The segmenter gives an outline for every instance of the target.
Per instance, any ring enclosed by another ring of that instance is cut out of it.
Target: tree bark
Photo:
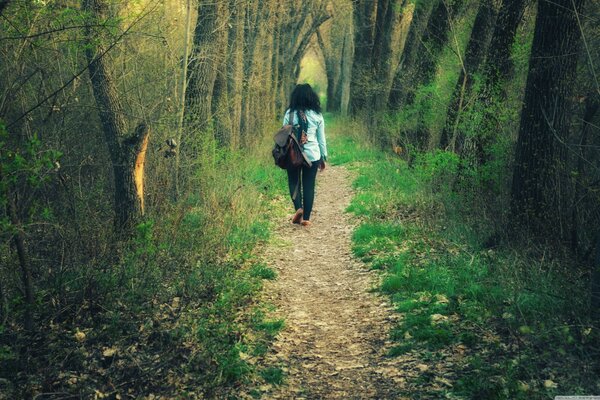
[[[428,23],[426,30],[423,36],[421,47],[419,53],[421,56],[415,66],[411,81],[413,82],[412,86],[407,86],[408,90],[404,101],[408,104],[413,104],[416,89],[421,86],[425,86],[431,83],[434,79],[439,57],[444,47],[448,41],[448,37],[451,27],[450,25],[462,9],[463,0],[454,2],[450,5],[445,1],[441,1],[433,11]]]
[[[420,2],[416,4],[410,28],[409,29],[403,52],[401,56],[400,61],[395,73],[389,96],[388,105],[393,110],[397,110],[402,107],[407,92],[412,85],[411,81],[414,77],[414,70],[415,66],[422,54],[420,54],[421,42],[426,28],[429,24],[434,6],[440,7],[440,0]]]
[[[466,98],[470,95],[475,73],[477,73],[487,51],[496,20],[497,12],[497,8],[494,1],[484,1],[480,3],[465,53],[464,62],[449,105],[447,111],[446,123],[440,139],[440,147],[444,149],[449,146],[460,154],[464,143],[464,133],[458,129],[460,118]]]
[[[343,115],[347,115],[349,109],[351,85],[352,70],[354,55],[354,36],[351,29],[348,29],[344,36],[341,59],[342,67],[338,86],[337,86],[339,93],[337,96],[340,100],[340,113]]]
[[[355,42],[354,59],[352,68],[351,89],[350,101],[352,110],[356,111],[364,109],[368,103],[369,95],[372,85],[371,57],[373,52],[378,1],[376,0],[357,0],[354,4],[354,9],[353,13],[355,30],[354,44]]]
[[[179,103],[179,110],[177,130],[176,141],[175,145],[180,146],[183,135],[183,128],[185,112],[185,108],[187,85],[190,45],[189,41],[191,22],[191,0],[187,0],[186,5],[186,19],[184,37],[184,50],[181,77],[181,83]],[[173,197],[176,201],[179,197],[180,191],[180,168],[181,152],[176,150],[175,155],[175,164],[173,174]]]
[[[325,61],[325,70],[327,78],[327,111],[332,112],[336,112],[340,111],[341,100],[339,96],[338,84],[339,86],[342,67],[342,62],[341,58],[337,58],[331,45],[324,40],[320,30],[317,30],[317,40]],[[334,38],[330,36],[330,41]]]
[[[89,65],[89,74],[93,92],[99,112],[100,121],[112,164],[114,183],[114,197],[115,227],[117,232],[127,237],[144,212],[144,186],[143,181],[145,156],[149,135],[149,128],[143,122],[135,130],[134,134],[128,137],[126,123],[115,83],[107,61],[107,57],[102,48],[101,39],[94,37],[93,32],[88,30],[88,45],[85,52]],[[97,20],[105,20],[108,16],[108,3],[102,0],[85,0],[84,6]],[[97,54],[104,54],[99,58]]]
[[[214,83],[211,115],[212,115],[214,123],[214,135],[219,145],[223,147],[229,147],[231,143],[232,122],[231,117],[229,100],[228,79],[228,45],[229,41],[228,37],[230,29],[226,26],[220,30],[222,36],[219,41],[224,45],[219,50],[218,57],[215,61],[216,76]],[[229,18],[229,11],[228,6],[219,11],[225,14],[219,18],[221,23],[225,23]]]
[[[194,32],[193,47],[188,72],[188,89],[186,93],[186,121],[190,131],[195,132],[211,128],[213,106],[212,104],[215,84],[219,67],[223,65],[227,43],[226,29],[228,20],[228,3],[223,1],[200,0],[197,7],[198,17]]]
[[[582,187],[584,187],[584,179],[581,179],[586,176],[584,169],[584,160],[586,160],[586,155],[584,150],[588,144],[588,136],[590,127],[597,112],[600,107],[600,99],[597,98],[598,94],[590,93],[586,98],[581,131],[579,138],[579,142],[577,158],[573,188],[573,195],[571,207],[571,249],[573,253],[577,253],[579,246],[579,220],[578,205],[582,199],[581,196]]]
[[[581,38],[576,16],[583,8],[585,0],[557,0],[552,2],[543,1],[538,3],[538,10],[524,100],[516,152],[511,195],[511,209],[514,220],[532,233],[542,236],[556,232],[561,223],[559,205],[561,200],[555,191],[559,183],[560,175],[558,139],[565,136],[569,129],[571,109],[570,100]]]
[[[492,37],[490,43],[487,58],[483,69],[484,79],[484,83],[487,88],[495,88],[499,82],[502,82],[509,78],[512,72],[513,66],[510,56],[517,29],[522,20],[525,8],[531,0],[503,0],[500,8]]]
[[[382,21],[377,24],[378,28],[372,61],[377,91],[371,103],[375,110],[384,110],[387,106],[393,80],[398,64],[399,55],[401,54],[404,40],[401,37],[402,32],[407,30],[407,27],[412,19],[412,7],[405,9],[407,5],[405,0],[388,0],[386,5],[380,8]],[[405,21],[409,21],[408,25]]]
[[[15,231],[12,238],[16,249],[21,271],[21,279],[25,301],[24,325],[26,330],[31,331],[34,325],[33,320],[33,309],[35,304],[35,300],[32,275],[27,249],[21,223],[20,223],[13,194],[8,191],[7,196],[7,207],[10,221]]]
[[[231,135],[230,144],[231,148],[236,149],[240,147],[242,102],[244,78],[244,37],[245,15],[245,8],[243,2],[236,0],[230,0],[230,8],[233,13],[232,24],[229,34],[229,49],[230,53],[228,57],[228,86],[231,122]]]

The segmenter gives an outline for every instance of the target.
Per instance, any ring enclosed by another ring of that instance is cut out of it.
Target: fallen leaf
[[[86,339],[86,335],[85,333],[78,330],[77,330],[74,336],[77,341],[82,342]]]
[[[547,389],[553,388],[557,388],[558,386],[558,384],[551,380],[547,379],[548,380],[545,380],[543,384],[545,388],[549,388]]]
[[[112,348],[105,348],[103,351],[102,355],[107,358],[112,357],[116,354],[117,350],[115,347],[110,347]]]
[[[429,368],[429,366],[424,364],[417,364],[416,367],[422,372],[424,372],[428,370]]]
[[[435,324],[448,320],[448,317],[441,314],[432,314],[431,317],[431,323],[434,324]]]

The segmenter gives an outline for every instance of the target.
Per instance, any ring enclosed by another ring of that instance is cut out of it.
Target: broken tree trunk
[[[106,50],[100,40],[88,28],[88,45],[85,52],[89,63],[89,74],[93,92],[99,112],[100,121],[112,164],[114,183],[114,196],[115,228],[118,233],[127,236],[144,212],[144,165],[150,130],[144,123],[139,124],[133,135],[128,135],[124,115],[114,80],[107,61]],[[101,0],[85,0],[84,7],[98,22],[108,18],[108,4]]]

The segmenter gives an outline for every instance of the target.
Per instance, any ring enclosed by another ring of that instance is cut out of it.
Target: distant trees
[[[334,18],[326,24],[323,24],[317,32],[317,42],[322,53],[325,63],[325,71],[328,83],[327,88],[327,110],[346,114],[348,110],[350,94],[350,85],[354,55],[354,30],[352,20],[352,4],[348,1],[339,1],[335,6],[333,10]]]

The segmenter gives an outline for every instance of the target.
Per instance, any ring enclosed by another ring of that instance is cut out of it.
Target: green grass
[[[260,374],[266,383],[278,385],[282,384],[284,380],[284,373],[282,369],[277,367],[269,367],[260,371]]]
[[[526,249],[486,249],[481,245],[487,229],[470,215],[468,193],[454,192],[452,184],[458,161],[450,153],[440,152],[415,157],[411,167],[397,155],[376,149],[353,131],[347,135],[339,130],[346,125],[343,120],[334,120],[331,124],[337,132],[330,140],[332,163],[343,164],[355,173],[354,186],[356,193],[348,209],[362,221],[352,236],[352,250],[369,268],[381,270],[383,275],[379,290],[391,297],[397,312],[404,314],[390,335],[396,343],[389,352],[388,356],[400,356],[410,352],[423,360],[452,365],[451,379],[454,384],[448,391],[453,395],[468,399],[541,399],[556,394],[583,393],[597,393],[599,381],[592,371],[600,366],[591,354],[600,355],[589,341],[600,339],[597,331],[580,311],[585,310],[583,280],[573,279],[568,268],[555,261],[541,261],[529,257]],[[424,374],[413,382],[419,388],[431,379],[431,375]],[[551,375],[561,390],[545,387],[543,383]],[[451,357],[458,346],[466,355],[457,361]],[[410,392],[411,396],[436,396],[430,393]],[[579,293],[575,297],[564,293]]]
[[[277,275],[277,273],[272,269],[261,263],[260,263],[253,266],[250,271],[250,276],[258,278],[268,280],[272,280],[276,279]]]
[[[133,238],[121,247],[109,248],[110,258],[98,254],[87,264],[76,265],[56,275],[58,291],[40,287],[39,328],[35,359],[20,356],[22,347],[30,344],[29,335],[20,335],[25,342],[14,341],[14,334],[0,331],[0,372],[1,392],[11,398],[32,397],[39,389],[40,378],[53,382],[50,391],[79,394],[84,397],[93,397],[94,389],[107,394],[119,386],[128,386],[131,396],[143,397],[155,392],[170,397],[192,392],[202,394],[230,389],[260,373],[246,357],[259,357],[266,353],[275,335],[283,327],[283,321],[270,319],[265,312],[254,314],[253,309],[267,309],[258,297],[264,281],[276,279],[276,273],[261,261],[257,250],[270,239],[271,223],[284,212],[280,203],[286,192],[285,174],[273,165],[265,146],[242,152],[218,150],[207,156],[206,162],[187,173],[190,190],[182,193],[178,202],[149,207],[146,220],[138,225]],[[115,348],[116,354],[110,364],[103,355],[103,348]],[[96,379],[98,370],[103,370],[110,379]],[[86,333],[83,339],[76,339],[75,332]],[[137,379],[142,371],[145,379]],[[48,360],[61,360],[58,364]]]

